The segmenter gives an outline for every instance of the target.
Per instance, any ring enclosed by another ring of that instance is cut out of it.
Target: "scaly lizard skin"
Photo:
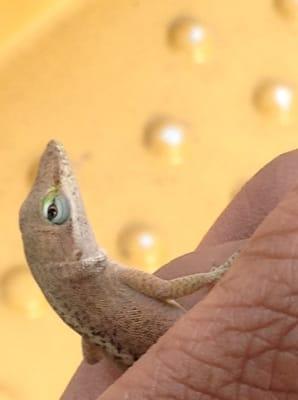
[[[98,349],[101,348],[105,354],[126,366],[133,364],[185,311],[174,299],[190,294],[204,286],[216,283],[231,265],[235,255],[222,265],[214,268],[209,273],[199,273],[170,280],[164,280],[153,275],[120,265],[107,257],[102,248],[98,246],[86,216],[78,187],[67,156],[62,145],[55,141],[50,141],[41,159],[38,174],[32,189],[20,210],[20,225],[26,258],[34,277],[48,301],[64,321],[83,337],[83,347],[87,361],[93,363],[99,360]]]

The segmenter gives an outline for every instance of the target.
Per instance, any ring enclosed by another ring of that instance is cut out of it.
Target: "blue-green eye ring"
[[[42,211],[43,215],[50,223],[60,225],[66,222],[70,215],[70,207],[68,199],[62,194],[58,194],[56,190],[48,193],[43,200],[42,207]]]

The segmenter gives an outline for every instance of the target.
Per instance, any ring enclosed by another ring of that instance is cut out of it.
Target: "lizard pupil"
[[[45,219],[49,222],[56,225],[60,225],[64,223],[69,219],[70,215],[70,206],[69,202],[67,198],[63,193],[49,192],[43,200],[42,205],[42,213]]]
[[[58,212],[57,207],[55,203],[52,203],[48,208],[47,213],[47,217],[49,221],[51,221],[57,216]]]

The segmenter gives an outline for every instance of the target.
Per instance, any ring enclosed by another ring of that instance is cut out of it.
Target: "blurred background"
[[[279,154],[297,147],[298,141],[297,87],[298,79],[298,0],[252,0],[248,2],[203,0],[0,0],[0,183],[2,228],[0,232],[0,400],[58,399],[81,359],[80,338],[64,325],[44,301],[26,266],[18,226],[18,210],[33,181],[39,157],[50,139],[55,138],[63,142],[73,162],[89,215],[99,241],[112,257],[122,262],[151,272],[169,260],[194,249],[203,235],[245,181],[267,162]]]

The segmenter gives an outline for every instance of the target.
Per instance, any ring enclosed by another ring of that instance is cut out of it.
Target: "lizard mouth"
[[[69,180],[73,180],[73,173],[72,169],[71,164],[68,157],[63,145],[55,140],[51,140],[47,145],[47,146],[43,153],[40,161],[35,185],[44,186],[45,192],[50,187],[59,187],[62,183],[62,179]]]

